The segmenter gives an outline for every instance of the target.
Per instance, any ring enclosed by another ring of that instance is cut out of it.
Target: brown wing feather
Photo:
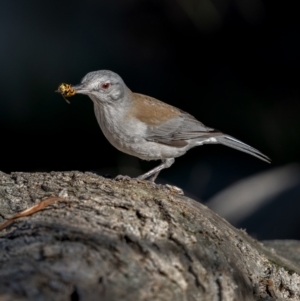
[[[180,110],[172,106],[162,102],[156,99],[146,95],[136,93],[132,93],[132,99],[134,103],[132,109],[129,113],[130,117],[134,117],[143,122],[147,124],[152,126],[161,124],[165,122],[169,119],[176,116],[180,116]]]
[[[215,135],[214,130],[205,126],[189,114],[177,108],[149,96],[133,93],[133,98],[134,104],[133,109],[129,112],[130,117],[134,117],[148,125],[148,134],[146,140],[153,141],[163,144],[170,145],[176,147],[185,147],[190,139],[207,139],[207,138]]]

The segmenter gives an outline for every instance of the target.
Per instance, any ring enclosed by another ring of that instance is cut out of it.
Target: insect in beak
[[[55,92],[56,92],[60,93],[67,103],[70,104],[70,102],[65,98],[67,97],[71,97],[75,95],[76,93],[75,88],[74,90],[71,84],[68,84],[62,83]]]

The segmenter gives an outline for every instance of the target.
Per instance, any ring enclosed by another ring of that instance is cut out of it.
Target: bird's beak
[[[72,88],[75,92],[77,94],[88,94],[89,92],[90,91],[81,84],[79,84],[77,85],[72,86]]]

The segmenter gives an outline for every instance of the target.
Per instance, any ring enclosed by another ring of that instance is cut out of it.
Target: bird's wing
[[[190,142],[188,141],[194,139],[198,142],[209,143],[219,143],[247,153],[267,162],[271,160],[265,155],[256,149],[240,141],[235,138],[208,127],[207,127],[196,119],[191,115],[175,107],[169,105],[151,97],[142,94],[132,93],[132,99],[134,103],[132,110],[130,110],[128,116],[133,117],[147,124],[146,138],[147,140],[175,147],[184,147]],[[214,137],[216,138],[214,140],[208,139]]]
[[[136,93],[132,93],[132,100],[134,101],[134,105],[131,111],[129,112],[129,116],[137,119],[147,124],[148,125],[148,129],[146,133],[146,139],[149,141],[154,141],[158,143],[170,145],[178,147],[185,147],[190,139],[196,139],[200,141],[220,134],[220,133],[204,125],[189,114],[177,108],[167,104],[149,96]]]
[[[192,116],[182,111],[181,110],[181,114],[173,117],[166,121],[158,125],[148,127],[147,136],[147,141],[154,141],[160,143],[179,147],[183,147],[188,144],[188,140],[196,139],[199,141],[208,139],[208,138],[220,135],[221,133],[211,128],[207,127]]]
[[[270,163],[270,158],[265,155],[256,149],[231,136],[222,133],[211,128],[206,127],[192,116],[182,111],[182,114],[174,117],[159,125],[155,126],[149,127],[147,135],[147,140],[176,147],[183,147],[187,145],[189,140],[195,139],[199,142],[206,143],[219,143],[249,154],[254,156],[266,162]],[[213,141],[210,138],[215,137]]]

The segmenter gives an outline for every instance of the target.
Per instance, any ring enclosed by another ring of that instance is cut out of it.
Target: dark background
[[[158,182],[172,184],[183,188],[186,194],[209,204],[213,204],[218,196],[229,190],[234,192],[238,205],[251,203],[258,198],[258,205],[253,209],[236,209],[226,201],[233,199],[233,195],[223,196],[221,204],[232,211],[229,215],[222,214],[237,226],[247,228],[249,233],[261,239],[278,238],[300,238],[299,221],[300,172],[297,163],[300,159],[299,76],[300,54],[299,33],[299,12],[296,8],[297,1],[229,0],[144,0],[103,0],[73,1],[2,0],[0,6],[0,115],[1,143],[0,170],[5,172],[20,171],[50,171],[73,170],[90,171],[115,176],[120,173],[136,176],[155,166],[158,162],[145,162],[121,153],[112,147],[103,136],[94,117],[92,102],[86,97],[80,95],[70,99],[71,105],[66,104],[62,97],[53,92],[61,82],[77,84],[87,72],[102,69],[110,69],[120,74],[131,90],[155,97],[187,111],[207,125],[221,130],[259,149],[273,159],[270,165],[242,153],[219,145],[208,145],[191,150],[185,156],[178,158],[172,168],[161,173]],[[218,205],[212,207],[221,214]],[[245,182],[246,191],[240,187]]]

